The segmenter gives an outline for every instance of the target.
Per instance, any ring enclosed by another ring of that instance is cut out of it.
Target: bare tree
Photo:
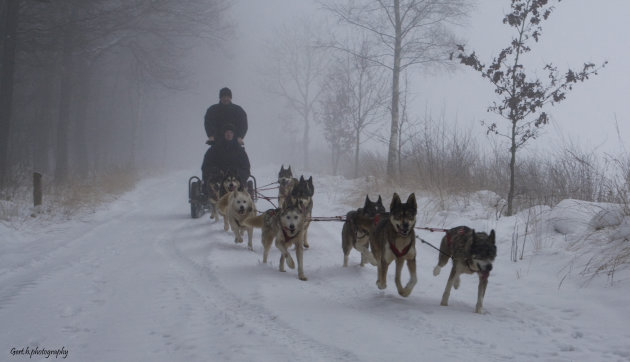
[[[78,169],[85,170],[91,161],[94,168],[99,158],[104,166],[132,166],[136,149],[137,138],[141,137],[140,120],[144,115],[140,110],[150,108],[145,94],[156,94],[156,89],[166,88],[171,92],[184,89],[191,74],[184,65],[186,51],[202,45],[220,46],[224,37],[231,32],[232,26],[224,20],[230,2],[226,0],[188,0],[184,2],[173,0],[96,0],[91,1],[69,0],[63,2],[41,1],[21,1],[18,16],[11,14],[10,20],[17,22],[17,36],[11,38],[17,45],[16,78],[22,82],[15,85],[16,93],[22,97],[18,102],[13,102],[15,116],[20,122],[6,123],[14,128],[1,133],[1,138],[11,139],[11,149],[5,148],[6,143],[0,138],[0,158],[11,161],[4,166],[0,160],[0,177],[6,176],[18,157],[31,152],[34,165],[36,160],[49,157],[55,167],[56,181],[61,182]],[[155,134],[160,127],[154,121],[149,129]],[[3,75],[2,86],[13,90],[13,84],[5,81]],[[19,137],[29,142],[18,144],[12,140]],[[105,150],[103,145],[112,157],[96,153]],[[9,70],[3,58],[2,71]],[[6,54],[2,36],[2,56]],[[1,105],[0,113],[10,109]],[[9,13],[2,10],[2,20]],[[4,117],[0,117],[0,125],[4,126]],[[8,100],[3,90],[2,101]]]
[[[319,34],[312,22],[301,18],[298,25],[294,27],[285,25],[276,31],[276,35],[269,47],[271,66],[266,72],[266,87],[286,101],[286,105],[291,111],[296,113],[303,127],[302,146],[304,161],[303,168],[309,168],[309,142],[311,122],[314,117],[314,111],[321,93],[321,81],[327,60],[323,50],[316,45]]]
[[[477,71],[494,86],[495,92],[501,97],[500,101],[492,103],[488,110],[506,119],[509,123],[508,131],[502,131],[494,121],[488,125],[488,132],[507,138],[510,143],[510,180],[507,215],[512,215],[515,192],[515,172],[517,151],[531,139],[535,139],[538,135],[541,127],[549,122],[548,114],[541,109],[547,105],[553,105],[565,99],[567,92],[571,90],[574,84],[585,81],[607,63],[605,62],[598,68],[592,63],[585,63],[580,71],[569,70],[562,75],[552,63],[543,66],[547,76],[542,80],[527,74],[521,56],[531,51],[529,41],[538,42],[542,31],[541,23],[549,17],[554,8],[547,0],[512,0],[511,5],[512,11],[504,17],[503,23],[511,27],[515,34],[508,47],[501,50],[496,58],[487,66],[480,61],[474,52],[466,54],[463,46],[459,46],[457,57],[461,62]]]
[[[355,135],[351,126],[353,113],[351,106],[351,87],[352,87],[350,75],[347,71],[347,65],[342,59],[332,66],[327,74],[323,89],[324,91],[319,102],[320,110],[318,114],[318,118],[322,124],[324,129],[324,136],[331,149],[332,173],[336,176],[340,158],[351,150]]]
[[[1,15],[0,20],[0,34],[2,34],[0,41],[1,50],[0,86],[0,189],[4,188],[10,169],[9,159],[8,158],[10,134],[10,129],[12,114],[15,62],[16,40],[18,22],[19,0],[6,0],[0,10]]]
[[[453,33],[448,30],[446,26],[466,16],[470,8],[468,0],[379,0],[375,1],[361,0],[329,0],[323,7],[335,14],[341,23],[349,25],[360,33],[369,35],[373,42],[368,60],[390,70],[392,78],[391,99],[391,124],[388,151],[387,171],[390,178],[397,175],[397,166],[400,94],[400,73],[409,67],[418,65],[427,66],[443,65],[448,63],[448,55],[454,48],[455,42]],[[339,43],[333,46],[353,53],[352,47]]]
[[[345,71],[348,75],[348,87],[347,87],[350,116],[350,124],[354,132],[354,177],[359,177],[359,162],[360,146],[362,142],[362,133],[370,126],[376,123],[380,118],[388,101],[387,84],[384,74],[381,69],[368,60],[369,50],[369,43],[365,40],[360,43],[358,55],[346,53],[347,58]]]

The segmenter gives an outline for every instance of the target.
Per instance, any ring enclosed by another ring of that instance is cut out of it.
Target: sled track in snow
[[[289,353],[294,361],[311,361],[315,360],[328,361],[332,360],[341,361],[360,361],[359,357],[349,351],[321,343],[304,334],[298,329],[284,323],[273,313],[261,306],[250,302],[236,295],[223,285],[212,270],[212,263],[206,258],[207,265],[198,262],[187,256],[176,244],[176,239],[179,244],[184,243],[179,239],[174,237],[163,241],[161,246],[166,254],[173,258],[185,273],[183,280],[190,291],[194,291],[205,303],[204,309],[213,312],[222,311],[221,316],[236,326],[246,326],[272,343],[283,346]],[[187,225],[173,232],[173,236],[191,226]]]

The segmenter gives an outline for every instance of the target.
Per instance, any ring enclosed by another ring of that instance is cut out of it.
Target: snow
[[[207,217],[190,219],[185,185],[190,172],[178,172],[142,181],[135,190],[79,219],[53,221],[36,218],[23,223],[0,222],[0,347],[5,361],[51,360],[43,354],[30,356],[11,354],[23,348],[67,351],[68,361],[505,361],[630,361],[629,267],[622,262],[600,272],[595,267],[620,251],[627,252],[630,221],[613,205],[566,200],[554,208],[539,207],[526,210],[513,217],[497,217],[502,201],[489,191],[438,200],[417,192],[419,207],[418,225],[440,228],[466,225],[481,231],[497,230],[498,253],[484,302],[484,314],[474,314],[478,277],[464,275],[459,289],[452,291],[448,307],[439,306],[449,270],[433,277],[438,252],[418,242],[418,283],[409,298],[398,296],[393,280],[394,267],[389,269],[387,290],[381,291],[376,288],[376,269],[372,266],[359,267],[360,253],[352,251],[348,268],[342,268],[341,222],[313,222],[309,231],[310,249],[305,252],[306,282],[298,280],[296,270],[278,271],[279,252],[272,247],[269,264],[263,264],[259,229],[254,233],[254,253],[243,244],[234,244],[232,235]],[[315,188],[314,216],[342,215],[358,206],[367,189],[374,190],[373,179],[350,180],[314,174]],[[274,181],[279,165],[253,170],[260,185]],[[513,239],[525,240],[524,259],[513,262],[509,256]],[[442,234],[418,229],[417,235],[437,246]],[[264,211],[271,205],[259,199],[257,208]],[[392,194],[383,194],[384,203],[388,204]],[[405,200],[410,190],[398,191]],[[405,268],[403,283],[409,278]]]

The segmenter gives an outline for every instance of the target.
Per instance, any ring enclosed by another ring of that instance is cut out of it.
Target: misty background
[[[28,183],[33,171],[42,172],[45,183],[61,185],[111,174],[134,173],[139,176],[169,169],[190,169],[191,175],[199,175],[202,158],[206,149],[203,117],[207,108],[218,101],[219,89],[226,86],[232,89],[233,101],[248,113],[249,129],[245,141],[254,176],[257,168],[270,163],[290,165],[301,171],[335,173],[350,177],[376,176],[385,178],[391,115],[385,102],[362,133],[358,175],[354,169],[353,148],[342,138],[336,146],[327,141],[324,119],[334,119],[334,114],[327,114],[323,102],[336,78],[331,63],[341,53],[327,47],[331,38],[344,36],[347,31],[324,5],[335,1],[285,0],[247,1],[202,0],[64,1],[7,0],[2,2],[2,124],[0,144],[5,152],[1,169],[5,199],[11,188]],[[612,172],[607,162],[619,163],[622,178],[627,177],[624,140],[629,130],[628,31],[626,20],[630,14],[630,4],[623,0],[589,1],[560,1],[544,25],[540,42],[534,43],[526,61],[533,73],[550,61],[562,69],[578,67],[585,62],[610,63],[597,74],[571,91],[564,102],[546,108],[551,122],[526,147],[518,166],[524,174],[533,175],[532,168],[557,159],[561,162],[536,171],[550,176],[559,169],[566,173],[551,181],[547,175],[535,180],[522,180],[521,195],[532,189],[547,190],[541,197],[549,202],[568,196],[593,200],[611,196],[611,187],[594,189]],[[504,122],[485,110],[496,97],[488,82],[468,68],[456,63],[411,67],[403,75],[406,125],[401,126],[401,178],[428,189],[445,187],[444,178],[473,180],[466,185],[452,184],[452,190],[489,188],[505,196],[508,146],[496,137],[488,136],[482,122]],[[465,16],[444,25],[484,61],[490,61],[514,36],[501,20],[510,9],[510,1],[491,0],[462,2],[471,5]],[[307,59],[319,58],[326,65],[312,84],[322,95],[313,105],[306,148],[303,121],[277,89],[282,77],[290,73],[291,57],[282,52],[292,41],[316,52]],[[433,151],[443,152],[439,158],[427,157]],[[309,161],[305,161],[304,150],[308,149]],[[300,37],[308,27],[309,37]]]

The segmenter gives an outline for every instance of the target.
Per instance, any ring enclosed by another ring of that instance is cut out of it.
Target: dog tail
[[[264,224],[264,214],[261,214],[261,215],[249,217],[244,220],[243,224],[250,227],[258,228],[262,228]]]

